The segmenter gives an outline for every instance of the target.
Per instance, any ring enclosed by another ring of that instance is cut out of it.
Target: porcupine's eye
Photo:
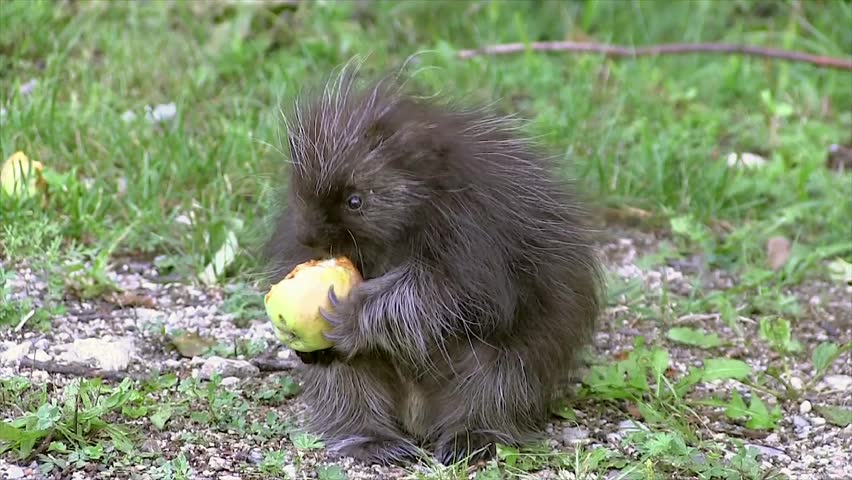
[[[347,208],[351,210],[357,210],[361,208],[362,204],[362,200],[360,196],[356,194],[352,194],[347,198],[346,203]]]

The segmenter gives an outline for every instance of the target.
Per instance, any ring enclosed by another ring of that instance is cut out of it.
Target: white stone
[[[799,410],[801,414],[805,414],[809,413],[812,409],[812,405],[810,401],[806,400],[805,400],[799,405]]]
[[[229,387],[239,384],[240,380],[239,378],[231,376],[222,379],[221,384],[222,386]]]
[[[208,466],[215,471],[221,470],[225,469],[227,463],[225,459],[216,456],[212,456],[208,461]]]
[[[133,338],[128,337],[112,340],[98,338],[92,338],[78,339],[71,343],[57,346],[56,350],[62,353],[56,359],[64,362],[79,363],[85,364],[93,362],[95,367],[101,369],[109,371],[118,371],[126,369],[128,365],[136,353],[136,349]]]
[[[18,362],[28,354],[33,345],[33,341],[25,341],[20,344],[13,344],[1,353],[0,354],[0,365],[9,364],[15,364]]]
[[[33,357],[35,361],[40,362],[47,362],[51,360],[51,356],[47,354],[44,350],[38,350],[34,353]]]
[[[790,384],[794,389],[798,390],[802,390],[804,387],[804,382],[798,377],[791,377],[790,380]]]
[[[562,437],[563,441],[567,444],[581,442],[588,439],[589,435],[589,431],[581,428],[566,427],[562,432]]]
[[[218,356],[214,356],[207,359],[201,367],[199,371],[199,378],[204,379],[210,379],[213,374],[216,373],[223,377],[236,377],[243,378],[255,375],[259,373],[259,369],[248,361],[226,359]]]
[[[809,429],[810,425],[808,421],[803,417],[798,415],[793,415],[792,420],[794,424],[797,429]]]
[[[12,480],[24,478],[25,473],[23,469],[17,466],[13,465],[9,465],[7,468],[6,473],[8,479]]]
[[[134,313],[133,316],[144,322],[156,321],[157,320],[162,319],[167,316],[165,313],[159,310],[141,307],[139,307],[134,309]]]
[[[823,378],[823,382],[828,385],[831,389],[841,391],[849,391],[852,387],[852,376],[848,375],[843,375],[840,374],[836,375],[828,375]]]
[[[167,104],[159,104],[152,108],[149,106],[145,106],[147,120],[154,122],[159,122],[172,119],[176,114],[176,104],[172,102]]]
[[[731,153],[727,158],[727,165],[730,167],[742,167],[749,168],[762,167],[767,163],[765,159],[758,155],[746,152],[742,153],[743,154]]]

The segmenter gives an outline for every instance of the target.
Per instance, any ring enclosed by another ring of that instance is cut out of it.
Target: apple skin
[[[322,335],[331,326],[319,313],[320,308],[332,311],[331,303],[328,297],[329,290],[333,285],[335,294],[341,301],[348,295],[352,288],[362,281],[362,277],[352,262],[346,256],[308,261],[298,265],[279,282],[272,286],[264,298],[265,307],[278,339],[291,349],[302,352],[309,352],[326,349],[334,345]]]
[[[38,192],[42,182],[41,174],[43,170],[43,166],[41,162],[30,160],[22,151],[17,151],[6,160],[0,170],[0,184],[4,193],[11,197],[35,196]]]

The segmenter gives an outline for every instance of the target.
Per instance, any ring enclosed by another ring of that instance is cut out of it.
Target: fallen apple
[[[325,259],[308,261],[297,266],[278,283],[272,286],[264,299],[266,311],[273,325],[277,338],[291,349],[303,352],[308,352],[330,348],[333,344],[322,335],[330,325],[320,314],[320,307],[330,312],[332,308],[328,295],[330,287],[334,286],[334,294],[342,301],[363,278],[351,261],[344,257]]]
[[[34,196],[45,185],[41,175],[44,166],[39,161],[32,161],[21,151],[17,151],[6,160],[0,170],[0,182],[3,192],[12,197]]]

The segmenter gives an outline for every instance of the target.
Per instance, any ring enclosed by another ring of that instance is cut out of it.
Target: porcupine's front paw
[[[358,319],[359,303],[356,296],[352,295],[345,300],[339,300],[331,286],[328,295],[332,308],[331,312],[320,307],[320,314],[332,327],[323,336],[335,344],[329,349],[334,351],[338,358],[349,359],[356,353],[359,347],[358,336]]]

